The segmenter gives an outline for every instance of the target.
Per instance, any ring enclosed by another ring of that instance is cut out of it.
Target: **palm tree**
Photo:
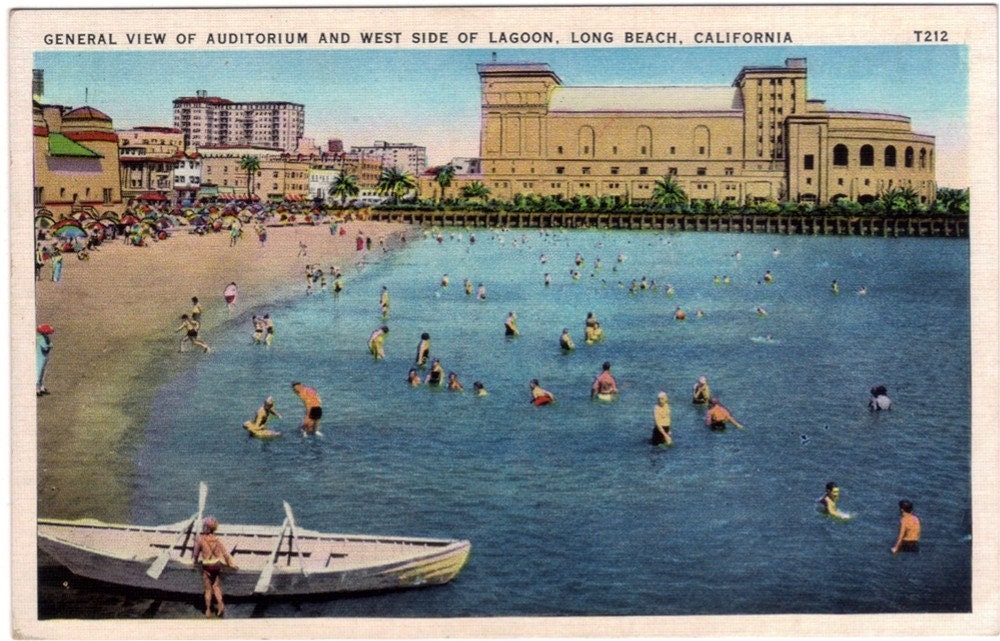
[[[440,168],[435,179],[441,189],[440,201],[444,200],[446,188],[451,185],[455,174],[455,170],[453,166],[449,165]]]
[[[259,158],[255,156],[246,155],[241,158],[239,166],[242,170],[246,171],[248,180],[247,185],[247,194],[248,198],[252,195],[253,189],[253,175],[260,170],[261,166]]]
[[[938,188],[936,195],[935,210],[951,215],[967,216],[969,212],[970,198],[970,193],[968,188],[964,189],[946,188]]]
[[[490,191],[481,181],[474,181],[462,187],[461,193],[463,198],[470,199],[480,199],[484,201],[488,198]]]
[[[688,199],[687,195],[677,182],[670,175],[666,175],[661,179],[656,181],[652,194],[652,199],[655,204],[662,206],[666,206],[682,204],[686,203]]]
[[[412,175],[407,172],[402,172],[394,167],[389,168],[383,168],[380,178],[376,187],[376,191],[381,194],[389,195],[394,205],[399,198],[409,192],[416,184]]]
[[[879,198],[886,213],[892,215],[911,215],[916,209],[920,202],[919,197],[915,191],[907,186],[900,188],[893,188],[886,191]]]
[[[328,194],[332,197],[339,197],[341,202],[341,208],[343,209],[347,199],[357,196],[360,191],[358,183],[357,177],[349,174],[338,174],[330,186]]]

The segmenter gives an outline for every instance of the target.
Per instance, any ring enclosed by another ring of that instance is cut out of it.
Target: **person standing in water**
[[[515,312],[511,311],[508,315],[505,321],[505,335],[509,337],[516,336],[520,335],[518,329],[516,325],[516,316]]]
[[[416,359],[416,364],[418,368],[423,368],[428,362],[430,355],[430,334],[425,332],[421,334],[421,339],[418,345]]]
[[[238,294],[238,287],[235,282],[231,282],[225,287],[223,294],[227,307],[228,312],[231,313],[234,307]]]
[[[693,388],[692,397],[692,403],[698,405],[707,405],[711,399],[711,394],[708,382],[706,376],[700,376]]]
[[[570,351],[575,350],[575,346],[569,333],[568,328],[564,328],[559,341],[561,350]]]
[[[671,429],[671,416],[668,395],[662,391],[658,395],[658,400],[656,405],[653,410],[654,427],[652,432],[651,441],[652,445],[661,445],[672,446]]]
[[[202,313],[202,309],[200,305],[198,297],[192,297],[191,301],[193,306],[190,314],[190,318],[196,321],[200,322],[200,318]]]
[[[444,371],[439,359],[435,358],[432,362],[431,368],[426,378],[425,383],[429,386],[440,387],[444,382]]]
[[[299,396],[303,403],[305,408],[305,415],[300,425],[300,429],[304,435],[315,434],[319,434],[319,424],[322,417],[322,412],[321,401],[317,391],[313,388],[296,381],[291,384],[291,389]]]
[[[375,360],[380,360],[385,358],[384,347],[384,341],[389,330],[388,326],[383,325],[372,333],[368,341],[368,347]]]
[[[618,395],[618,387],[617,382],[611,373],[611,362],[605,361],[602,366],[602,371],[596,378],[592,386],[591,393],[591,397],[612,398]]]
[[[919,541],[921,533],[921,527],[920,520],[913,513],[913,504],[908,500],[904,499],[899,501],[900,519],[900,526],[898,536],[895,544],[891,550],[893,554],[900,552],[908,552],[915,553],[919,551]]]
[[[538,379],[533,379],[528,383],[532,394],[532,403],[538,406],[544,405],[554,401],[554,395],[550,392],[540,387]]]
[[[383,318],[387,317],[389,312],[390,304],[390,299],[388,291],[387,286],[383,285],[382,290],[380,295],[379,304],[380,308]]]

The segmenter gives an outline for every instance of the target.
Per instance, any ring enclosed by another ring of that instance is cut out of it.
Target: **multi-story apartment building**
[[[204,188],[210,185],[218,187],[221,193],[230,193],[239,196],[255,195],[262,200],[304,200],[309,198],[309,162],[291,158],[280,149],[253,147],[205,147],[198,148],[201,164],[201,183]],[[248,185],[248,173],[241,166],[242,158],[252,156],[258,159],[260,167],[252,176],[252,184]]]
[[[76,208],[91,207],[102,212],[106,210],[122,211],[122,201],[119,171],[118,137],[114,130],[112,119],[100,111],[88,106],[73,109],[57,105],[44,105],[34,102],[33,107],[33,165],[34,205],[51,211],[58,216],[67,216]]]
[[[282,149],[293,153],[304,133],[305,113],[304,105],[290,102],[235,102],[219,97],[210,97],[204,90],[199,90],[194,97],[181,97],[173,101],[173,125],[184,132],[187,146],[256,146]]]
[[[824,101],[808,98],[806,59],[790,58],[780,67],[744,67],[730,86],[566,86],[546,63],[480,64],[482,178],[495,197],[509,198],[516,194],[614,196],[638,201],[650,199],[656,180],[670,175],[692,199],[745,202],[788,200],[827,203],[844,197],[864,203],[895,187],[912,188],[925,203],[935,199],[935,137],[913,132],[907,116],[873,112],[827,110]]]
[[[155,194],[164,200],[173,201],[175,196],[175,170],[179,160],[184,157],[184,135],[178,128],[150,126],[140,126],[132,129],[118,131],[120,172],[122,197],[127,200]]]
[[[183,203],[195,200],[200,189],[201,183],[201,155],[196,152],[184,152],[183,155],[177,156],[174,171],[174,191],[179,202]]]
[[[368,146],[351,146],[351,154],[366,158],[378,158],[383,167],[392,168],[418,176],[425,171],[427,165],[426,148],[409,143],[393,143],[382,141],[375,141],[374,145]]]

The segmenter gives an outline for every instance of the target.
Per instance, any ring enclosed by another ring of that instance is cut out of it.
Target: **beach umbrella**
[[[195,226],[205,226],[210,224],[211,220],[206,216],[197,216],[190,221],[191,224]]]
[[[77,221],[71,218],[67,218],[55,222],[50,228],[54,231],[63,227],[70,226],[80,228],[81,224]]]
[[[222,216],[218,219],[221,224],[227,227],[233,224],[240,222],[237,216],[231,214],[227,214]]]
[[[129,214],[121,217],[120,223],[131,226],[139,222],[139,220],[136,216]]]
[[[53,226],[55,223],[54,219],[50,216],[42,215],[36,215],[34,225],[36,229],[47,229]]]
[[[71,217],[80,222],[84,222],[93,219],[93,216],[88,212],[83,210],[74,213]]]
[[[86,238],[88,235],[82,228],[72,225],[65,225],[54,231],[53,235],[60,239]]]
[[[105,211],[101,217],[101,220],[108,220],[113,221],[116,225],[119,221],[119,215],[113,211]]]

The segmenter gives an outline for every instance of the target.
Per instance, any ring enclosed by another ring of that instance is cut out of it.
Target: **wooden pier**
[[[642,213],[592,213],[570,212],[548,213],[379,210],[370,211],[371,221],[394,222],[432,227],[591,229],[754,233],[786,235],[968,238],[968,219],[934,218],[908,218],[760,215],[689,215]]]

